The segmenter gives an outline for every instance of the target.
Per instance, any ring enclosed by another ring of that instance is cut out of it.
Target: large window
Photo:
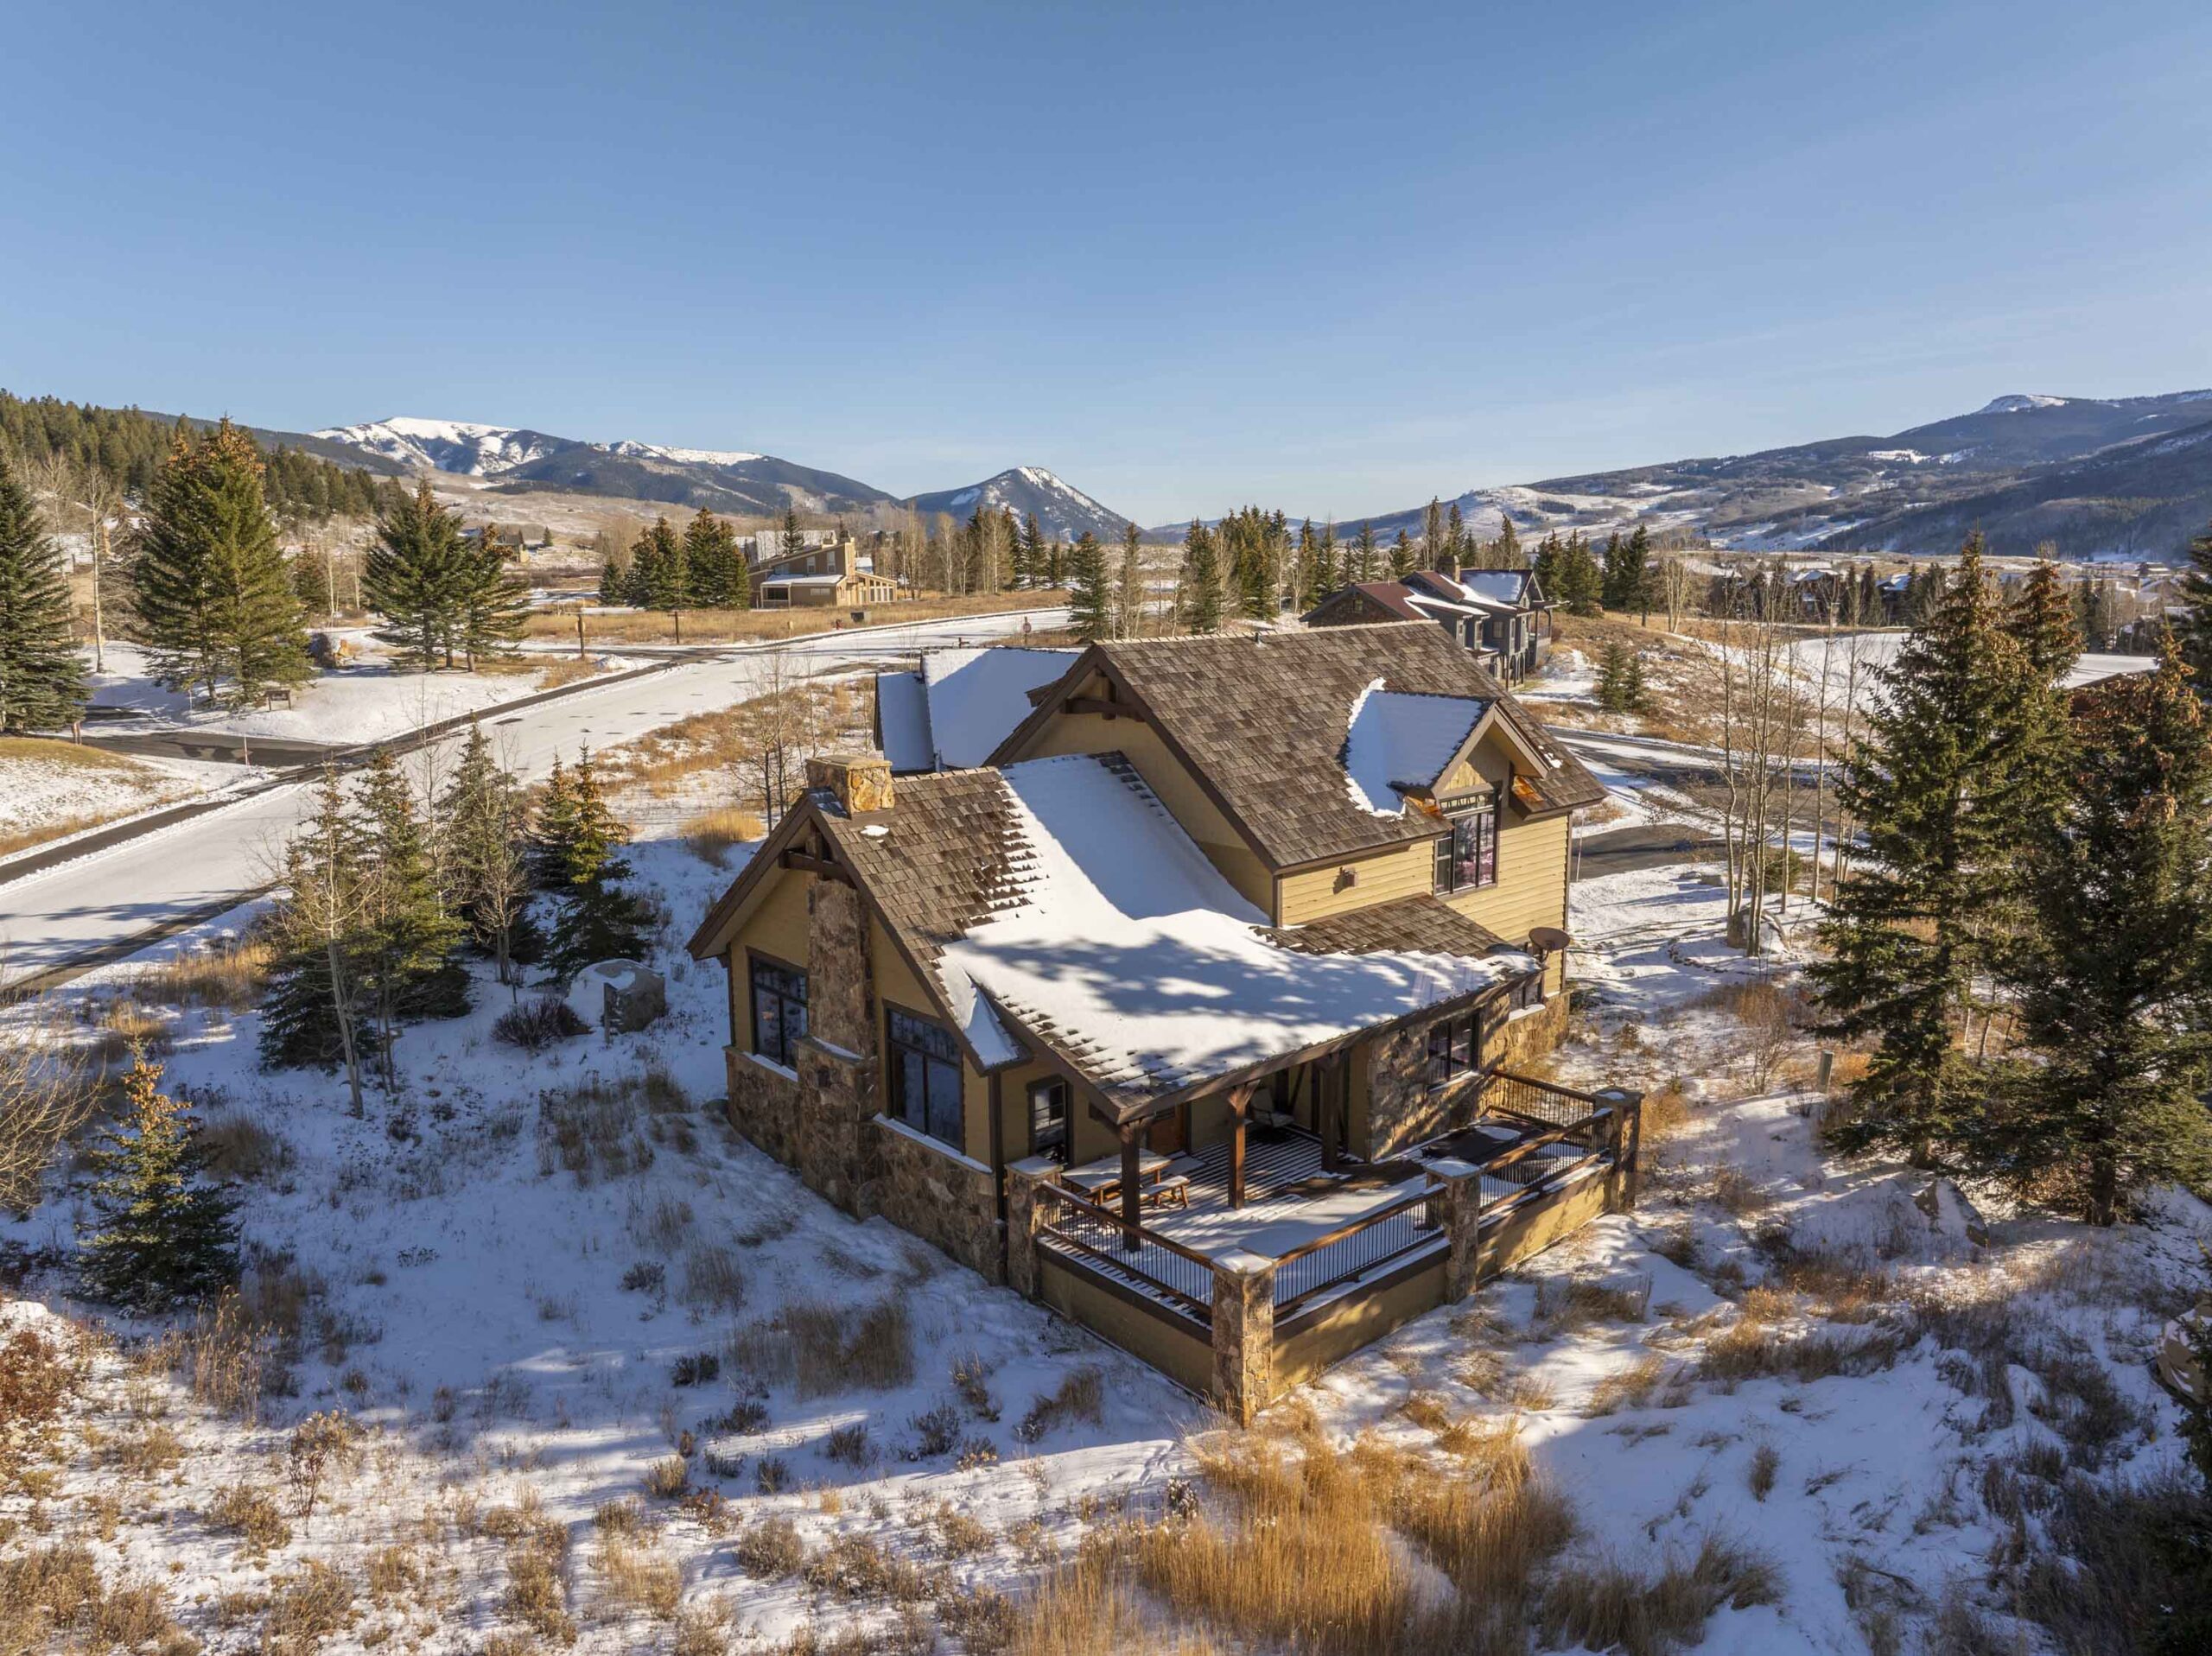
[[[1032,1083],[1028,1089],[1031,1155],[1045,1156],[1063,1163],[1068,1160],[1070,1087],[1064,1078],[1053,1077]]]
[[[1480,1064],[1481,1045],[1478,1012],[1470,1012],[1449,1018],[1431,1025],[1427,1032],[1427,1083],[1430,1092],[1440,1090],[1459,1077],[1471,1072]]]
[[[887,1006],[888,1116],[957,1149],[965,1149],[963,1120],[963,1071],[958,1047],[950,1031],[939,1024]]]
[[[1435,842],[1434,889],[1446,893],[1496,885],[1497,876],[1498,793],[1495,790],[1465,807],[1446,806],[1446,813],[1452,832]]]
[[[749,955],[753,1053],[790,1068],[797,1044],[807,1032],[807,977],[805,972],[758,955]]]

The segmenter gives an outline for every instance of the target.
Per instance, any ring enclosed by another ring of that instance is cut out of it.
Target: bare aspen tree
[[[81,1049],[75,1045],[58,1017],[11,1022],[0,1034],[0,1207],[23,1216],[38,1204],[45,1174],[62,1145],[90,1115],[96,1101]]]

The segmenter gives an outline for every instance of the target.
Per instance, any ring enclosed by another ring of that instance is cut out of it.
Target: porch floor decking
[[[1230,1146],[1225,1141],[1192,1153],[1199,1167],[1190,1174],[1190,1202],[1187,1209],[1147,1208],[1145,1227],[1211,1258],[1237,1250],[1275,1259],[1412,1194],[1424,1186],[1427,1176],[1416,1167],[1408,1166],[1394,1179],[1345,1158],[1333,1182],[1323,1172],[1321,1141],[1302,1129],[1255,1129],[1247,1141],[1245,1204],[1239,1209],[1229,1206]]]

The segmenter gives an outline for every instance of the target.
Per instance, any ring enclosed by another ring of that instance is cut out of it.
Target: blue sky
[[[2212,7],[2195,3],[1333,5],[939,4],[140,5],[50,3],[10,9],[8,143],[0,177],[0,385],[299,428],[405,413],[533,426],[566,435],[766,450],[904,492],[966,483],[1014,463],[1038,463],[1151,523],[1251,501],[1350,518],[1472,486],[1916,424],[2014,390],[2112,396],[2212,384]]]

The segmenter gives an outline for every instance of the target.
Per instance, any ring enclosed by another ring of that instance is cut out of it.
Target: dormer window
[[[1497,882],[1497,847],[1499,789],[1494,787],[1484,793],[1440,801],[1452,832],[1435,841],[1433,888],[1437,892],[1448,893],[1491,886]]]

